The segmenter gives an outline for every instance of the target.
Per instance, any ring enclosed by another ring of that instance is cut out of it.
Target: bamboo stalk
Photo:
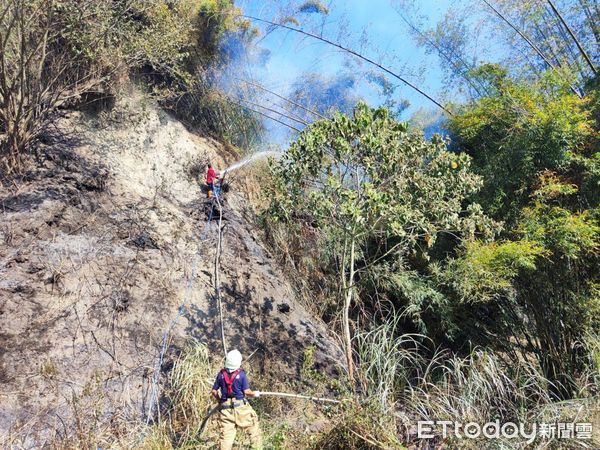
[[[590,58],[580,42],[574,33],[558,10],[554,4],[551,0],[547,0],[547,1],[551,8],[554,13],[565,27],[571,37],[590,68],[595,75],[598,73]]]
[[[278,110],[265,106],[262,105],[252,101],[240,98],[239,101],[241,101],[253,106],[265,109],[266,110],[277,114],[302,125],[305,126],[309,123],[305,121],[294,117],[288,112],[290,114],[286,114]]]
[[[484,96],[480,90],[475,84],[471,76],[469,76],[468,71],[470,68],[468,63],[459,55],[454,54],[460,62],[466,69],[463,70],[452,58],[452,56],[444,51],[437,43],[428,37],[426,33],[422,31],[399,11],[398,14],[405,23],[428,44],[436,50],[440,56],[453,66],[456,73],[463,77],[468,84],[475,90],[479,96]],[[485,89],[485,87],[479,82],[481,88]]]
[[[557,70],[556,66],[548,59],[537,45],[526,35],[509,20],[497,9],[487,0],[480,0],[484,3],[502,20],[512,28],[537,54],[541,57],[548,67],[554,70]],[[580,98],[584,97],[571,85],[570,88],[572,92]]]
[[[238,79],[242,82],[255,87],[271,94],[305,111],[315,115],[322,119],[327,118],[318,112],[304,106],[277,93],[272,91],[257,83],[241,79]]]
[[[258,114],[273,121],[277,122],[299,133],[303,130],[301,130],[278,119],[273,117],[258,110],[254,109],[242,104],[242,103],[232,100],[231,99],[232,103],[233,103],[245,109]]]
[[[526,35],[509,20],[497,9],[487,0],[482,0],[497,16],[507,24],[540,56],[549,68],[557,69],[554,65],[544,54],[538,46]]]
[[[393,71],[369,58],[349,48],[325,38],[301,29],[259,18],[243,14],[238,16],[251,20],[266,23],[278,27],[284,28],[304,35],[321,41],[344,51],[377,67],[392,76],[396,78],[429,100],[452,117],[453,113],[432,97],[415,85]]]

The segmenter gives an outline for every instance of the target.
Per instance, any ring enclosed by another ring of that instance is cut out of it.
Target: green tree
[[[472,156],[475,171],[484,177],[485,182],[479,200],[487,213],[497,219],[514,223],[533,192],[538,174],[544,170],[565,170],[576,164],[577,157],[590,157],[590,152],[598,142],[590,105],[591,98],[580,99],[570,91],[568,84],[552,72],[547,72],[541,81],[530,84],[520,83],[509,77],[505,69],[496,65],[486,65],[477,69],[476,74],[489,87],[490,95],[463,106],[455,116],[449,119],[449,126],[456,146]]]
[[[553,72],[545,73],[538,82],[527,84],[516,82],[499,66],[481,67],[478,75],[493,88],[489,96],[463,106],[461,113],[450,120],[450,127],[455,135],[458,148],[464,148],[473,158],[473,169],[484,177],[484,185],[478,199],[490,215],[506,223],[501,241],[489,244],[475,243],[465,246],[456,259],[441,269],[438,284],[449,298],[455,299],[446,310],[452,324],[468,321],[469,327],[454,326],[452,339],[495,348],[515,359],[536,357],[547,378],[553,381],[552,391],[562,398],[573,396],[573,378],[585,373],[588,362],[582,347],[587,335],[598,333],[598,250],[600,246],[598,220],[599,210],[598,123],[594,116],[599,92],[591,85],[587,97],[583,99],[572,93],[565,82]]]
[[[515,361],[536,357],[544,374],[554,384],[548,388],[558,397],[569,398],[578,394],[571,389],[577,384],[573,381],[584,374],[590,363],[586,358],[584,343],[588,334],[597,334],[599,329],[600,302],[597,271],[600,238],[597,214],[590,211],[571,212],[565,206],[577,193],[577,187],[560,180],[555,176],[547,174],[541,178],[539,189],[534,193],[535,201],[523,211],[520,222],[512,232],[515,239],[489,243],[475,242],[468,243],[455,259],[451,260],[436,277],[441,291],[455,300],[444,310],[454,327],[450,332],[454,342],[466,342],[495,349]]]
[[[290,147],[281,160],[272,166],[273,182],[268,191],[270,206],[265,216],[271,220],[289,222],[299,221],[317,231],[323,256],[328,254],[330,267],[334,267],[338,300],[342,310],[342,327],[349,377],[354,380],[351,316],[352,307],[358,302],[362,276],[375,267],[384,267],[386,262],[394,261],[399,268],[418,253],[425,259],[440,235],[465,236],[473,237],[477,232],[491,233],[491,224],[481,213],[480,206],[467,202],[481,185],[481,178],[470,172],[470,157],[449,152],[444,141],[438,137],[428,142],[421,133],[409,132],[405,123],[394,120],[386,109],[373,109],[359,102],[351,118],[339,113],[332,118],[318,121],[309,126]]]

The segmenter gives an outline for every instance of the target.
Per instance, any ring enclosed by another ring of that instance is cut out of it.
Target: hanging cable
[[[157,412],[160,418],[159,397],[159,386],[160,376],[165,355],[168,348],[168,342],[170,334],[180,317],[184,314],[186,305],[190,299],[194,281],[197,275],[197,268],[201,254],[199,245],[198,245],[192,265],[192,271],[187,281],[183,302],[181,303],[175,316],[169,323],[162,336],[161,346],[155,367],[150,392],[150,397],[148,403],[148,411],[146,417],[146,422],[148,425],[152,418],[154,405],[156,404]],[[212,199],[208,220],[200,237],[200,242],[205,240],[213,216],[215,203],[215,198]]]
[[[215,198],[219,209],[218,233],[217,247],[215,256],[214,267],[215,290],[215,294],[217,302],[220,319],[221,339],[224,353],[224,357],[227,353],[227,349],[224,326],[224,318],[222,306],[220,283],[220,258],[222,250],[222,205],[220,201],[220,191],[222,190],[226,172],[221,179],[218,193],[215,194]]]
[[[260,397],[266,396],[270,396],[288,398],[307,400],[325,403],[340,404],[343,402],[340,400],[325,398],[310,396],[299,394],[288,393],[274,392],[261,392]],[[209,420],[211,416],[220,410],[221,405],[219,404],[211,408],[210,406],[209,406],[205,417],[202,422],[198,430],[198,438],[202,435],[205,430]]]

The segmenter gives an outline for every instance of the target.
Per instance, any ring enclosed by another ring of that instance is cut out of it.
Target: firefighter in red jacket
[[[214,184],[215,182],[218,178],[215,170],[210,163],[209,165],[208,163],[208,168],[206,176],[207,194],[207,198],[211,198],[212,194],[214,191]]]

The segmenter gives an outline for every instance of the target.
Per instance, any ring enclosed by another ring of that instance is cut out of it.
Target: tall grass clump
[[[397,403],[400,393],[406,389],[418,373],[418,369],[426,365],[426,361],[422,353],[423,347],[417,335],[406,335],[398,336],[394,331],[398,325],[399,316],[392,314],[388,320],[367,330],[358,330],[354,338],[357,362],[357,380],[358,388],[352,400],[344,404],[344,408],[334,417],[331,429],[319,435],[313,448],[326,449],[337,449],[342,441],[344,449],[403,449],[401,425],[396,416]]]
[[[401,442],[405,445],[421,444],[425,441],[417,439],[417,421],[448,421],[465,425],[471,421],[482,426],[489,422],[525,424],[527,428],[535,424],[580,423],[591,423],[594,429],[600,427],[600,398],[596,392],[598,369],[591,364],[587,376],[570,381],[578,386],[579,397],[563,401],[554,394],[561,388],[547,378],[535,357],[515,363],[499,354],[482,349],[475,349],[466,356],[460,356],[449,351],[430,348],[429,341],[419,335],[397,334],[398,315],[392,313],[387,321],[357,334],[355,339],[361,398],[350,410],[336,418],[338,422],[330,433],[349,436],[349,448],[369,448],[374,444],[393,449],[393,441]],[[461,448],[523,448],[528,445],[526,437],[488,439],[482,435],[476,439],[449,437],[449,441],[442,438],[442,427],[437,427],[431,446],[443,441]],[[554,436],[536,438],[532,448],[598,448],[600,441],[598,433],[588,440],[578,440],[575,434],[570,438],[560,437],[558,430]],[[598,361],[599,340],[592,336],[583,344],[591,362]],[[327,438],[321,444],[327,449]]]
[[[191,341],[175,365],[169,377],[169,389],[172,406],[170,413],[171,417],[185,424],[198,424],[203,420],[206,407],[209,399],[207,394],[211,387],[215,371],[212,366],[208,348],[204,345],[196,341]]]
[[[433,358],[435,365],[400,394],[397,403],[412,423],[420,420],[449,421],[464,424],[474,422],[481,425],[498,419],[500,423],[512,422],[530,425],[543,423],[554,424],[559,422],[572,423],[597,423],[600,402],[598,397],[583,397],[561,402],[552,394],[556,388],[535,362],[525,361],[508,365],[497,355],[481,350],[476,350],[466,357],[451,355],[439,355]],[[476,439],[460,442],[470,448],[490,447],[497,444],[497,448],[522,448],[526,443],[524,438],[499,439],[494,444],[482,436],[480,440]],[[559,448],[595,448],[600,442],[596,437],[594,442],[578,442],[574,439],[558,439],[558,432],[555,437],[536,441],[538,447],[548,446]]]
[[[176,361],[169,375],[163,391],[164,398],[167,399],[166,406],[159,412],[155,424],[135,434],[144,436],[142,440],[122,444],[122,448],[138,448],[158,450],[167,450],[172,448],[183,449],[190,449],[204,448],[199,431],[202,422],[206,415],[209,408],[214,405],[209,394],[216,368],[207,346],[195,340],[190,340]]]
[[[382,413],[387,413],[394,404],[395,394],[410,384],[411,377],[414,376],[415,369],[425,365],[424,357],[420,352],[422,345],[418,339],[423,336],[408,334],[397,336],[395,332],[398,326],[399,316],[393,316],[391,319],[369,330],[359,330],[355,337],[356,347],[360,364],[359,379],[363,390],[368,396],[378,399]]]

